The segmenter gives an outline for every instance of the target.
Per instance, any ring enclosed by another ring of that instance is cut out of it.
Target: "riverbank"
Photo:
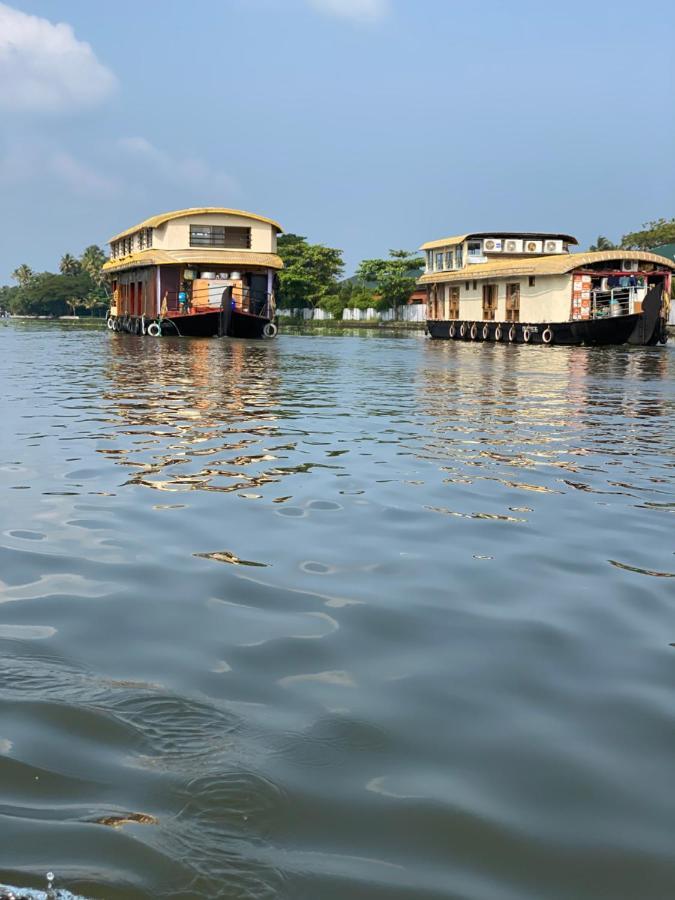
[[[300,328],[305,332],[332,329],[341,331],[345,329],[377,329],[389,331],[393,330],[404,331],[424,331],[426,322],[388,321],[382,321],[377,319],[356,321],[335,319],[315,320],[306,320],[298,318],[279,317],[278,321],[281,329],[285,331],[291,328]]]

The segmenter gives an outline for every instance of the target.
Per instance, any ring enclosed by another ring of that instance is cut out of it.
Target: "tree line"
[[[108,290],[100,269],[108,257],[98,245],[89,245],[78,258],[67,252],[61,259],[58,273],[48,272],[35,272],[26,264],[19,265],[12,274],[12,278],[17,284],[13,286],[0,286],[0,310],[16,315],[43,316],[55,317],[85,313],[91,315],[104,314],[110,302]]]
[[[617,244],[604,235],[599,235],[595,243],[589,247],[589,251],[598,251],[619,249],[640,250],[647,251],[659,246],[675,242],[675,217],[669,220],[661,218],[643,224],[641,230],[625,234]]]
[[[343,279],[344,270],[343,251],[321,244],[311,244],[305,236],[289,233],[278,237],[278,253],[285,265],[279,275],[278,306],[290,309],[308,307],[321,308],[339,318],[345,308],[383,310],[405,304],[413,292],[425,261],[417,253],[399,249],[390,250],[389,257],[382,259],[364,259],[351,279]],[[61,259],[58,273],[47,272],[35,273],[24,263],[11,274],[17,285],[0,287],[0,309],[14,314],[52,316],[105,313],[111,299],[100,269],[107,257],[98,245],[89,245],[78,258],[67,252]],[[675,242],[675,218],[646,222],[640,230],[624,235],[617,244],[601,234],[590,247],[590,251],[620,249],[648,250],[659,245]]]
[[[279,274],[278,305],[282,308],[296,309],[306,307],[321,308],[339,318],[345,308],[374,309],[381,310],[405,304],[413,292],[424,265],[424,260],[415,253],[404,250],[391,250],[388,259],[364,259],[359,265],[353,278],[343,280],[344,266],[342,250],[308,242],[306,237],[290,233],[278,237],[278,253],[285,265]]]

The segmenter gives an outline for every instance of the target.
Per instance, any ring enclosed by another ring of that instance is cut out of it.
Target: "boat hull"
[[[667,341],[667,332],[660,317],[655,323],[647,323],[643,315],[639,313],[628,315],[599,319],[549,323],[476,322],[439,320],[427,320],[427,333],[435,339],[458,340],[472,342],[494,342],[538,345],[589,346],[606,346],[626,344],[651,345]]]
[[[161,336],[198,337],[229,337],[259,339],[274,336],[276,327],[270,318],[258,316],[236,310],[214,310],[209,312],[167,316],[160,319]],[[136,316],[112,317],[108,320],[108,327],[112,330],[141,335],[147,334],[152,321]],[[270,324],[274,334],[266,333]]]

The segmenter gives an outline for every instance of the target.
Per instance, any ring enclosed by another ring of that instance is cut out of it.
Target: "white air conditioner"
[[[490,238],[486,238],[483,242],[483,253],[489,253],[502,252],[503,248],[503,243],[502,239]]]
[[[503,242],[504,244],[504,253],[523,253],[523,240],[519,239],[507,239]]]
[[[524,252],[529,253],[541,253],[542,251],[543,242],[540,240],[524,240]]]
[[[544,241],[543,249],[545,253],[555,254],[563,252],[563,241],[555,239],[548,239]]]
[[[637,272],[639,269],[639,262],[636,260],[622,260],[621,266],[621,270],[625,272]]]

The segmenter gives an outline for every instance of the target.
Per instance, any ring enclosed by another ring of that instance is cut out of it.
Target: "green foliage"
[[[599,235],[596,240],[596,243],[589,247],[589,251],[592,252],[610,250],[616,249],[616,245],[609,239],[603,235]]]
[[[100,285],[105,280],[101,270],[103,265],[107,259],[105,252],[97,245],[89,245],[82,253],[80,259],[80,263],[82,270],[86,272],[94,282]]]
[[[620,246],[625,249],[647,250],[660,245],[675,242],[675,218],[668,220],[662,218],[643,224],[641,230],[624,235]]]
[[[420,274],[424,265],[423,260],[414,253],[404,250],[390,250],[390,259],[375,259],[363,260],[357,270],[356,275],[363,282],[372,283],[376,285],[374,292],[378,298],[375,304],[376,309],[384,309],[405,304],[415,289],[416,281]]]
[[[23,287],[27,285],[34,276],[33,270],[27,264],[22,264],[13,271],[11,276],[13,280],[17,281],[20,286]]]
[[[330,248],[320,244],[309,244],[305,237],[293,234],[279,236],[278,243],[278,252],[286,267],[279,273],[278,305],[287,308],[295,308],[320,305],[336,292],[338,280],[344,268],[341,250]]]
[[[65,253],[61,258],[59,266],[59,270],[62,275],[77,275],[81,270],[81,262],[69,253]]]
[[[25,263],[18,267],[12,275],[19,287],[0,287],[0,307],[18,315],[59,316],[87,311],[93,315],[96,310],[103,312],[109,304],[108,291],[100,269],[107,257],[101,248],[95,244],[86,248],[79,260],[67,252],[60,260],[60,274],[47,272],[35,274]]]

